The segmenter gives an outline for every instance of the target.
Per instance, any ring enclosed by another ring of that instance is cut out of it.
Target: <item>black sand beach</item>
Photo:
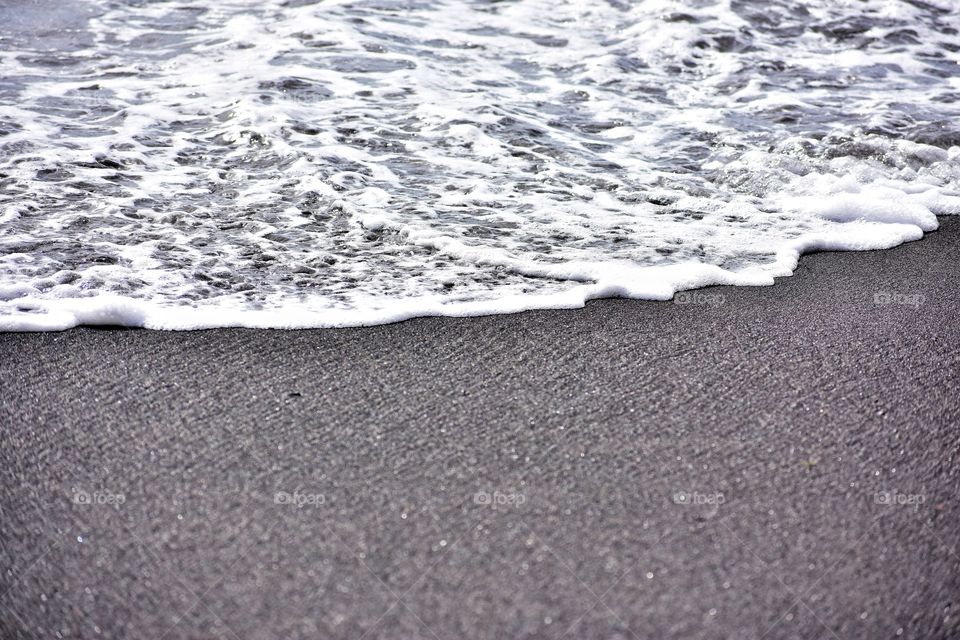
[[[225,330],[185,333],[92,329],[0,336],[0,475],[0,621],[3,638],[898,638],[960,638],[960,465],[960,293],[960,222],[946,219],[940,232],[887,252],[807,255],[794,276],[768,288],[713,288],[700,291],[693,305],[607,299],[576,310],[464,319],[430,318],[373,328],[298,332]]]

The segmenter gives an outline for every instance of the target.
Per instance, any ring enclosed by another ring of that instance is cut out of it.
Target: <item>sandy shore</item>
[[[5,638],[603,638],[960,638],[960,392],[960,223],[947,219],[941,231],[893,251],[805,256],[796,275],[768,288],[710,288],[681,304],[613,300],[590,303],[586,309],[467,319],[430,318],[365,329],[286,332],[231,330],[183,333],[91,329],[0,336],[0,524],[0,634]]]

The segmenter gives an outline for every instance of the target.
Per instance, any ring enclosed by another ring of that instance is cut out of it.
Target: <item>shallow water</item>
[[[0,329],[59,329],[82,323],[114,323],[167,329],[238,325],[288,327],[369,324],[426,314],[471,314],[581,305],[587,298],[614,295],[667,300],[678,290],[715,283],[758,285],[790,273],[803,250],[887,248],[936,228],[936,214],[960,214],[960,7],[946,0],[771,2],[767,0],[610,1],[230,1],[215,3],[99,0],[75,4],[0,0]]]

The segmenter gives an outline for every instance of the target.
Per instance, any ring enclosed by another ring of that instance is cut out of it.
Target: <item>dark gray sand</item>
[[[290,332],[226,330],[185,333],[82,329],[63,333],[0,335],[2,638],[548,638],[960,638],[960,392],[960,223],[948,219],[939,233],[892,251],[805,256],[796,275],[768,288],[711,288],[688,304],[607,300],[582,309],[466,319],[423,319],[367,329]]]

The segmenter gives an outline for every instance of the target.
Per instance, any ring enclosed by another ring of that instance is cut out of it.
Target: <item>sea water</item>
[[[937,215],[960,214],[960,3],[949,0],[385,0],[90,0],[73,2],[0,0],[0,330],[45,330],[104,323],[167,329],[236,326],[293,328],[376,324],[421,315],[466,315],[580,306],[588,299],[613,295],[667,301],[677,292],[711,284],[768,285],[791,272],[804,251],[883,249],[937,229]]]

